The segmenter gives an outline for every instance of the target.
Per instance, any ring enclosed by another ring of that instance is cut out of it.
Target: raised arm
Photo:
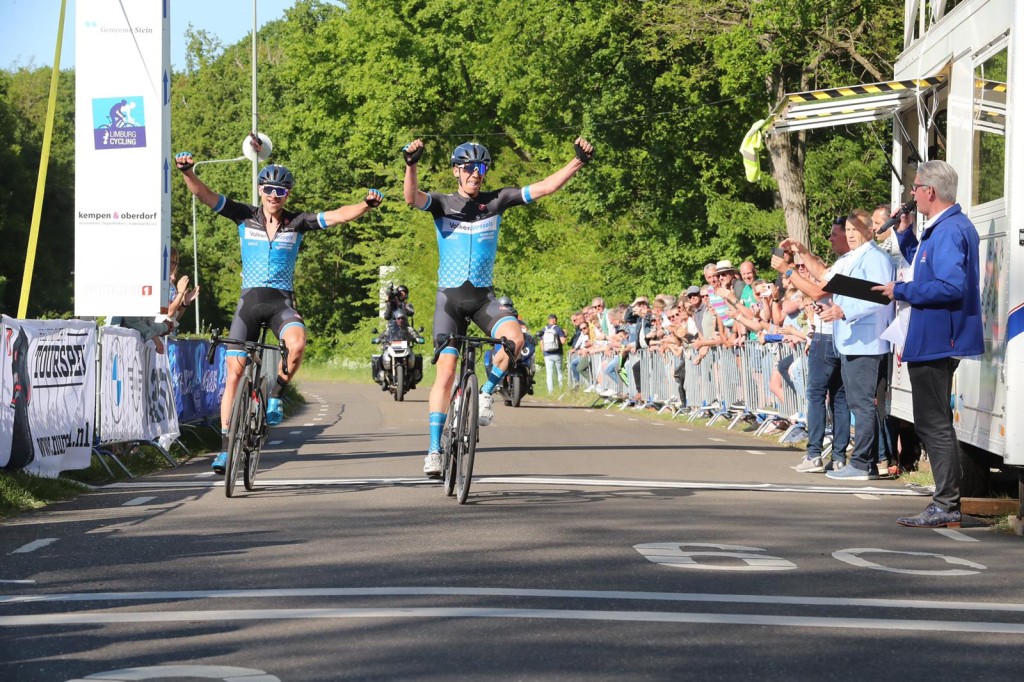
[[[191,152],[185,151],[177,154],[175,160],[177,168],[181,171],[188,189],[200,202],[212,209],[216,207],[219,201],[219,195],[214,192],[197,177],[194,171],[195,162]]]
[[[578,137],[574,142],[576,156],[562,168],[540,181],[529,185],[530,195],[533,200],[552,194],[562,188],[568,181],[575,174],[593,157],[594,149],[592,145],[582,137]]]
[[[326,227],[331,227],[338,224],[348,222],[356,219],[364,215],[380,205],[383,199],[383,195],[377,189],[370,189],[364,199],[359,202],[349,205],[343,206],[333,210],[324,212],[323,216]]]
[[[419,190],[417,170],[418,161],[422,155],[425,146],[420,138],[403,147],[403,154],[406,165],[406,169],[404,181],[404,197],[408,205],[422,209],[427,205],[429,198],[427,194]]]

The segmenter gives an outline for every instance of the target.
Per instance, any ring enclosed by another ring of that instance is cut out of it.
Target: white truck
[[[1016,467],[1023,501],[1024,492],[1024,422],[1024,124],[1015,125],[1015,118],[1024,111],[1024,90],[1008,86],[1024,73],[1024,1],[1010,0],[905,0],[904,50],[895,64],[893,81],[785,95],[765,123],[775,133],[888,119],[893,120],[893,160],[892,205],[907,201],[917,162],[940,157],[954,166],[959,176],[958,201],[975,224],[980,236],[982,310],[986,351],[983,357],[961,361],[953,383],[954,424],[962,444],[964,472],[962,492],[966,497],[984,494],[992,467]],[[910,383],[905,366],[894,367],[890,414],[913,424]],[[1022,167],[1016,169],[1014,159],[1022,159]]]

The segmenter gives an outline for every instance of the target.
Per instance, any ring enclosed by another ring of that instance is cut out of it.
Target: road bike
[[[279,350],[281,354],[281,365],[287,377],[287,349],[282,340],[276,345],[266,344],[267,324],[262,324],[258,341],[251,342],[222,337],[215,331],[211,338],[211,346],[207,356],[207,362],[212,365],[217,345],[227,344],[240,346],[246,355],[246,367],[237,387],[230,414],[227,459],[225,466],[225,491],[228,498],[234,495],[239,469],[242,469],[244,486],[247,491],[253,491],[261,450],[269,428],[266,419],[266,400],[263,372],[263,350]]]
[[[505,338],[475,337],[448,335],[441,339],[433,355],[432,364],[436,363],[442,351],[449,346],[459,350],[460,362],[458,377],[452,388],[447,415],[441,441],[442,468],[445,494],[449,496],[456,494],[459,504],[465,504],[470,489],[476,448],[479,439],[478,410],[479,383],[475,371],[477,350],[484,346],[500,344],[509,358],[515,357],[514,344]]]

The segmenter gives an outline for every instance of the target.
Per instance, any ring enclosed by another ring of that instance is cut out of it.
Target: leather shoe
[[[933,503],[929,505],[922,513],[914,516],[897,518],[897,523],[910,527],[932,528],[951,527],[957,528],[961,527],[961,514],[959,510],[951,511],[944,511]]]

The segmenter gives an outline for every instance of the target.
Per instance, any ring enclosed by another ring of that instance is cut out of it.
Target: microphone
[[[917,208],[916,200],[912,199],[901,206],[899,210],[876,231],[876,234],[884,233],[899,223],[902,216],[910,213]]]

